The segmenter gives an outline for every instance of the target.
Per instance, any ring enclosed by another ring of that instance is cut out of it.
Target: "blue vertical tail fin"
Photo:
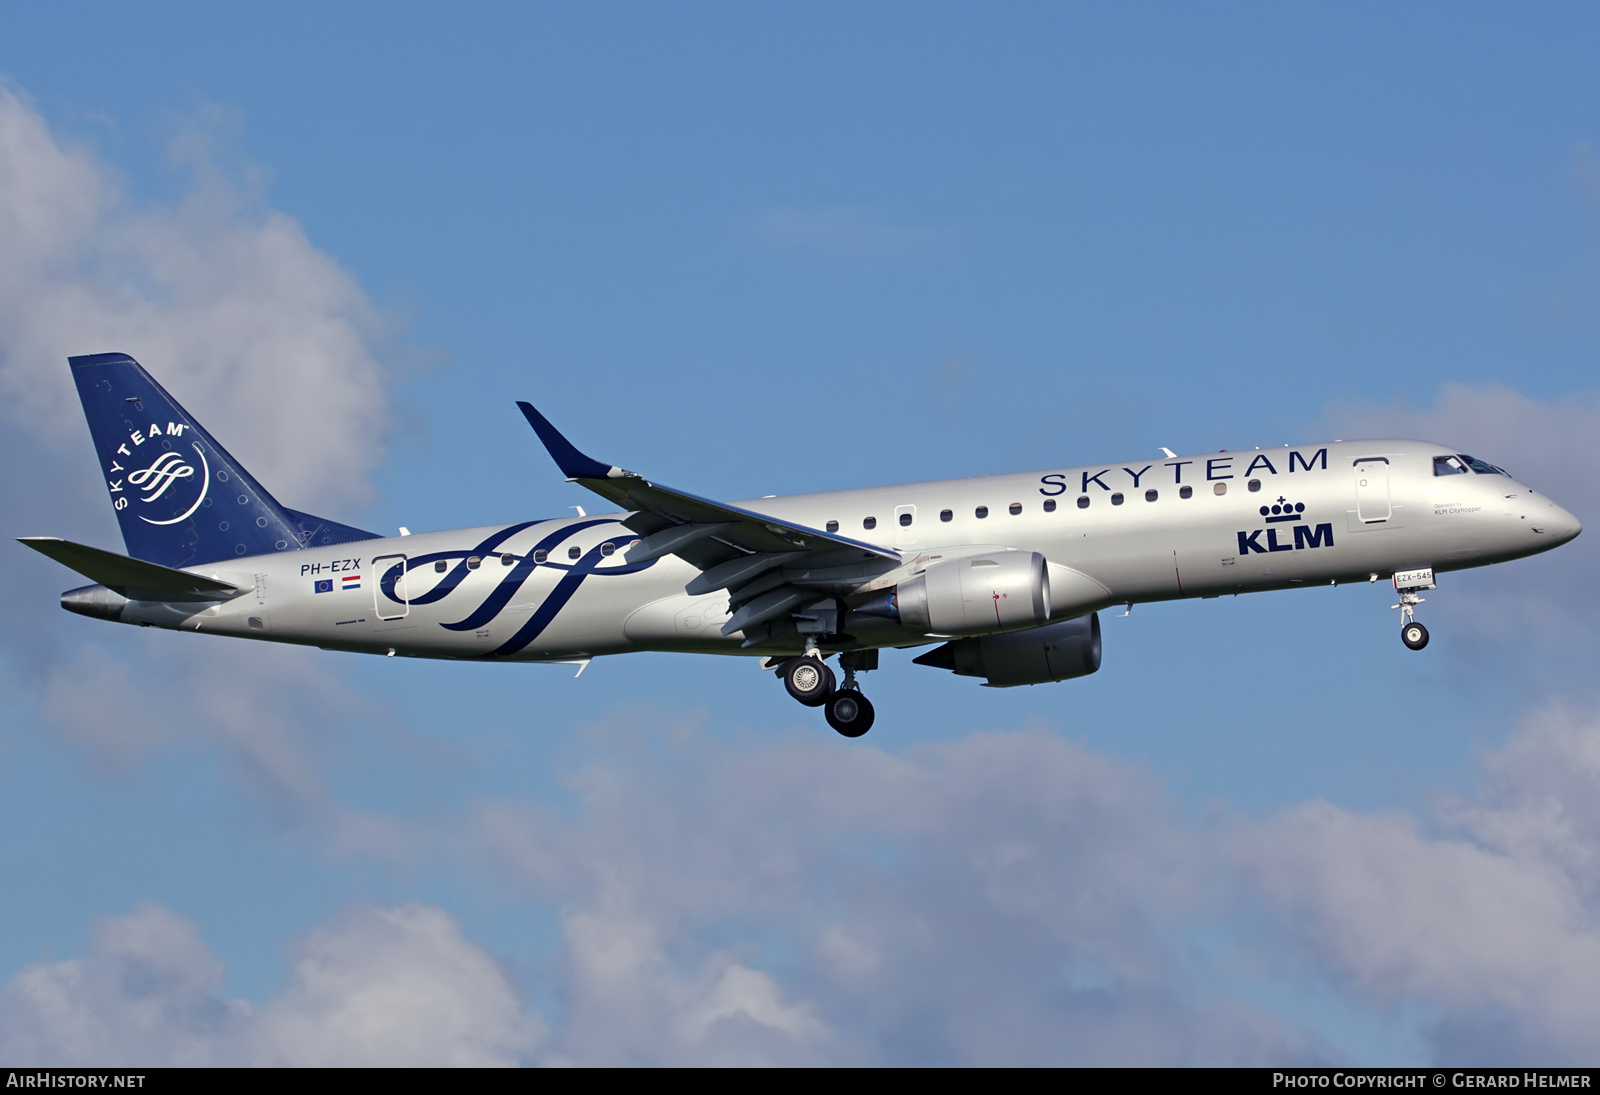
[[[374,534],[283,507],[181,407],[132,357],[118,352],[68,358],[129,556],[170,567],[194,566],[230,558],[274,553],[319,544],[376,538]]]

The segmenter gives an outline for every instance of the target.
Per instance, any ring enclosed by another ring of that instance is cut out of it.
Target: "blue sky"
[[[594,501],[550,466],[512,404],[530,398],[589,452],[702,494],[732,498],[1341,437],[1424,436],[1501,463],[1593,524],[1599,518],[1600,114],[1589,7],[1178,5],[795,5],[215,6],[88,4],[10,8],[0,44],[0,412],[10,530],[121,547],[65,369],[69,353],[132,352],[286,503],[385,532],[552,516]],[[600,660],[575,681],[561,668],[407,663],[114,628],[59,611],[71,575],[18,546],[0,594],[0,874],[0,1057],[26,1062],[849,1063],[1496,1063],[1592,1061],[1600,1022],[1600,711],[1594,546],[1588,535],[1546,557],[1446,577],[1423,610],[1433,644],[1404,651],[1386,585],[1151,606],[1105,621],[1105,668],[1080,682],[999,692],[891,656],[865,681],[880,718],[868,739],[843,741],[744,661],[659,655]]]

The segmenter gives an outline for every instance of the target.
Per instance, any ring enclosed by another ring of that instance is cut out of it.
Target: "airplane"
[[[593,657],[645,650],[757,656],[800,704],[822,708],[829,725],[848,738],[866,733],[876,717],[856,678],[878,667],[880,649],[934,646],[912,661],[1007,688],[1092,675],[1101,665],[1100,611],[1123,605],[1389,579],[1396,591],[1405,646],[1421,651],[1430,637],[1414,610],[1439,573],[1534,555],[1576,538],[1582,526],[1572,514],[1494,465],[1438,444],[1409,440],[1344,441],[1152,459],[725,503],[685,492],[583,454],[528,402],[518,406],[563,475],[621,509],[577,516],[387,537],[286,507],[277,501],[129,355],[108,353],[68,358],[127,550],[125,555],[48,536],[19,539],[93,582],[60,595],[69,612],[117,622],[389,656],[576,664],[580,675]]]

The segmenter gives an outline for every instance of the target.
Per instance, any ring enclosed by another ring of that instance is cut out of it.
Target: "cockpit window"
[[[1434,476],[1440,476],[1458,474],[1464,474],[1468,473],[1468,467],[1462,458],[1457,456],[1439,456],[1434,458]]]
[[[1465,454],[1458,454],[1460,460],[1464,461],[1473,471],[1479,474],[1507,474],[1504,470]]]

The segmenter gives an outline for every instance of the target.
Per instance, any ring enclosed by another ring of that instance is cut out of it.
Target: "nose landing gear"
[[[1405,646],[1412,650],[1420,650],[1428,645],[1429,633],[1425,626],[1415,620],[1415,606],[1426,601],[1417,593],[1436,588],[1431,567],[1422,570],[1396,571],[1393,577],[1393,583],[1399,598],[1399,603],[1390,607],[1402,611],[1401,639]]]

